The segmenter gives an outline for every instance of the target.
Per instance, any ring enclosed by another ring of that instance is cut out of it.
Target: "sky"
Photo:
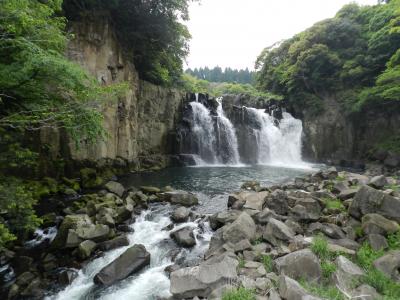
[[[201,4],[195,3],[190,4],[190,20],[187,24],[192,37],[190,45],[190,54],[187,59],[187,66],[191,68],[208,66],[213,67],[219,65],[220,67],[245,68],[253,69],[255,60],[264,48],[284,39],[288,38],[308,28],[317,22],[327,18],[333,17],[342,6],[351,2],[356,2],[362,5],[375,5],[378,0],[274,0],[201,0]]]

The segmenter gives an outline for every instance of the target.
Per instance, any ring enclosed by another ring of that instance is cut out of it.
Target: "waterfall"
[[[234,126],[227,117],[226,117],[222,107],[222,98],[218,98],[217,116],[212,116],[209,110],[200,102],[191,102],[190,105],[192,109],[192,135],[195,152],[195,158],[196,164],[219,164],[236,165],[240,163],[240,159],[238,149],[238,143]]]
[[[266,113],[264,109],[246,108],[254,135],[254,142],[257,152],[257,163],[261,164],[265,164],[285,166],[305,166],[301,158],[301,146],[302,124],[301,120],[295,119],[289,113],[284,112],[280,121]]]

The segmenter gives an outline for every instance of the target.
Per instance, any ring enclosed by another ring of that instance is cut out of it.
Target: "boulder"
[[[242,212],[236,220],[232,223],[223,227],[223,231],[222,235],[224,240],[228,242],[235,243],[239,242],[244,239],[246,239],[250,241],[254,240],[256,233],[256,226],[253,220],[246,212]]]
[[[380,215],[375,213],[370,213],[372,214],[367,214],[362,217],[362,228],[364,233],[367,234],[378,234],[385,235],[394,233],[400,230],[400,227],[398,223],[394,221],[392,221]]]
[[[78,249],[79,256],[83,259],[89,258],[94,250],[95,250],[97,244],[94,242],[90,240],[87,240],[80,243]]]
[[[278,220],[274,219],[270,219],[263,234],[263,239],[269,242],[273,245],[278,246],[281,242],[282,241],[288,242],[293,239],[295,234],[291,228],[289,227],[284,223]]]
[[[260,188],[260,183],[257,181],[247,181],[242,184],[241,189],[247,190],[258,191]]]
[[[310,222],[318,220],[320,217],[320,215],[315,213],[315,212],[309,210],[305,207],[301,205],[295,205],[291,210],[291,217],[295,220],[301,222]]]
[[[382,296],[372,287],[366,284],[364,284],[354,289],[351,293],[352,299],[363,300],[373,300],[382,299]]]
[[[349,213],[354,217],[360,219],[363,215],[371,213],[376,213],[381,215],[389,219],[394,220],[397,222],[400,222],[400,199],[389,195],[381,191],[368,186],[362,186],[355,196],[349,208]]]
[[[384,175],[380,175],[372,178],[368,184],[369,185],[374,188],[379,189],[381,189],[389,183]]]
[[[75,231],[78,237],[83,240],[92,240],[97,242],[101,242],[107,240],[109,236],[110,232],[110,229],[108,225],[99,224],[93,225],[78,227]]]
[[[393,280],[400,281],[400,276],[399,272],[400,264],[400,250],[393,250],[388,252],[388,253],[374,261],[373,264],[374,267],[385,274],[389,277],[393,279]]]
[[[165,192],[160,194],[160,198],[164,201],[171,202],[169,203],[181,205],[187,207],[193,206],[198,204],[198,199],[194,194],[184,191],[177,190],[175,191]]]
[[[140,189],[143,193],[148,194],[156,194],[161,193],[161,189],[156,187],[150,186],[141,186]]]
[[[123,236],[119,236],[111,240],[103,242],[98,245],[98,249],[102,250],[103,251],[107,251],[115,249],[120,247],[127,246],[129,245],[129,241],[127,237],[124,234]]]
[[[185,228],[180,229],[171,233],[170,236],[175,240],[177,244],[183,247],[192,247],[197,244],[194,236],[193,229],[189,227],[185,227]]]
[[[231,223],[235,221],[239,216],[242,212],[238,210],[229,210],[227,211],[223,211],[215,214],[209,217],[210,225],[213,230],[215,230],[219,228],[228,223]]]
[[[309,249],[305,249],[296,251],[279,258],[275,260],[275,266],[280,275],[286,275],[294,279],[298,280],[303,279],[316,282],[319,281],[322,275],[322,271],[318,257]]]
[[[268,208],[264,208],[262,211],[254,215],[253,214],[253,218],[257,224],[266,225],[269,221],[271,218],[278,219],[279,217],[274,211]]]
[[[362,279],[365,274],[363,270],[348,259],[344,256],[340,256],[335,260],[335,264],[337,268],[333,275],[333,280],[335,284],[343,290],[348,292],[355,287],[358,286]]]
[[[339,195],[337,197],[341,200],[347,200],[353,198],[358,191],[359,189],[358,187],[356,188],[351,188],[341,191]]]
[[[122,184],[119,183],[114,181],[109,181],[109,182],[105,184],[105,188],[110,192],[121,197],[123,196],[125,189]]]
[[[395,168],[399,166],[400,166],[400,155],[398,155],[394,153],[389,152],[387,157],[384,161],[384,165],[390,168]]]
[[[171,273],[170,282],[171,282],[170,291],[175,298],[178,299],[192,298],[197,296],[200,297],[208,297],[212,291],[222,286],[228,282],[234,281],[237,277],[237,270],[238,262],[235,257],[225,253],[221,255],[203,262],[199,266],[184,268]]]
[[[298,282],[287,276],[281,275],[279,278],[279,292],[281,297],[286,300],[303,300],[308,294],[308,293]]]
[[[386,239],[384,236],[377,234],[369,234],[367,237],[367,239],[372,249],[375,251],[383,250],[388,248],[388,244]]]
[[[134,245],[128,249],[116,259],[105,267],[98,273],[95,275],[94,280],[95,284],[106,286],[112,285],[114,283],[125,278],[134,273],[138,272],[146,266],[150,264],[150,254],[143,245]]]
[[[269,192],[265,191],[263,192],[255,193],[251,193],[244,198],[245,199],[245,203],[243,207],[249,209],[257,210],[261,211],[263,209],[266,199],[266,198],[269,194]]]
[[[174,210],[171,217],[172,220],[178,223],[186,222],[188,220],[190,213],[190,212],[187,208],[182,206],[183,207],[179,207]]]
[[[79,239],[75,233],[75,241],[72,243],[67,243],[67,238],[69,238],[70,230],[73,232],[79,227],[89,226],[94,225],[88,215],[84,214],[79,214],[77,215],[67,215],[64,219],[60,226],[56,236],[52,243],[52,247],[58,248],[67,247],[77,247],[81,241]]]
[[[266,205],[267,207],[275,211],[277,214],[282,215],[287,215],[289,208],[287,194],[283,191],[278,189],[273,191],[268,199],[267,198]]]

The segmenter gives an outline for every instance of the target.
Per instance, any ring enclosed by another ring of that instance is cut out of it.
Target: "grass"
[[[334,272],[336,271],[336,265],[333,263],[329,261],[322,261],[321,264],[322,273],[324,278],[325,279],[329,280]]]
[[[246,289],[242,287],[228,291],[223,294],[222,300],[256,300],[256,298],[254,290],[248,289]]]
[[[307,282],[308,281],[301,280],[300,283],[307,291],[314,295],[324,299],[333,300],[346,300],[345,296],[339,291],[336,287],[319,284]]]
[[[394,191],[400,191],[400,185],[394,184],[390,184],[388,185],[387,185],[383,188],[388,189],[390,189]]]
[[[310,247],[313,252],[323,261],[329,260],[333,259],[335,254],[328,249],[328,243],[325,237],[321,234],[319,234],[313,238],[313,241],[311,247]]]
[[[238,260],[239,263],[237,268],[240,269],[244,268],[245,264],[245,262],[244,258],[239,258],[239,262]]]
[[[342,182],[346,180],[346,177],[344,176],[340,176],[340,175],[336,177],[337,182],[338,181],[341,181]]]
[[[358,226],[354,228],[355,233],[357,238],[360,238],[364,236],[364,234],[363,230],[361,226]]]
[[[273,258],[272,260],[271,256],[267,255],[263,255],[262,258],[262,262],[264,266],[266,272],[269,273],[273,271]]]
[[[388,235],[387,239],[389,247],[389,249],[394,250],[400,249],[400,231],[397,232],[389,235]]]
[[[342,203],[341,200],[337,199],[323,198],[323,200],[325,204],[327,209],[335,210],[346,211],[346,209]]]

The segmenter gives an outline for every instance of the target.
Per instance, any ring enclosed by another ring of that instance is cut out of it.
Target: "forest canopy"
[[[223,82],[245,84],[252,84],[254,81],[255,72],[248,69],[249,68],[238,70],[239,69],[225,68],[224,70],[218,66],[211,69],[207,67],[202,68],[188,69],[184,72],[186,73],[197,78],[197,79],[206,80],[210,82]]]
[[[358,110],[368,104],[400,100],[400,0],[392,0],[373,6],[360,6],[354,3],[345,6],[332,18],[320,22],[291,38],[263,50],[256,63],[256,68],[259,72],[257,78],[257,86],[262,90],[282,95],[296,105],[303,105],[305,101],[310,105],[318,106],[325,95],[336,95],[346,108],[353,110]]]

